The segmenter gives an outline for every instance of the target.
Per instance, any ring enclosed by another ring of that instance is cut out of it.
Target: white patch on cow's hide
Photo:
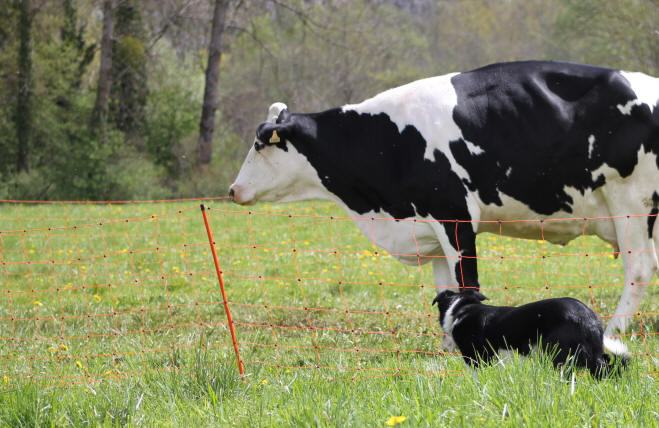
[[[508,168],[505,172],[506,177],[510,177],[512,171],[512,167],[508,167]]]
[[[621,114],[626,115],[631,115],[631,111],[633,106],[642,104],[641,100],[637,99],[635,99],[627,102],[625,105],[619,104],[616,106],[621,113]]]
[[[472,155],[479,155],[485,152],[482,148],[477,146],[471,142],[466,140],[464,140],[465,143],[469,151]]]
[[[639,72],[635,72],[621,71],[622,76],[628,81],[632,89],[637,96],[637,100],[634,100],[649,106],[651,112],[654,111],[655,106],[659,100],[659,79]],[[631,106],[629,102],[627,104],[629,109],[631,110]],[[624,114],[630,114],[628,113],[623,113]]]
[[[588,144],[589,142],[588,151],[588,157],[591,158],[592,158],[592,152],[594,148],[594,144],[596,140],[594,135],[591,134],[588,138]]]
[[[449,148],[449,143],[463,138],[461,131],[453,119],[453,110],[457,104],[457,95],[450,79],[458,73],[452,73],[444,75],[418,80],[399,87],[390,89],[360,103],[343,106],[343,111],[351,110],[361,113],[375,114],[386,113],[397,126],[400,133],[409,125],[414,126],[426,141],[426,146],[424,158],[434,162],[434,150],[437,149],[447,156],[453,170],[462,178],[468,178],[468,173],[455,161]],[[470,152],[477,154],[483,150],[468,142]]]

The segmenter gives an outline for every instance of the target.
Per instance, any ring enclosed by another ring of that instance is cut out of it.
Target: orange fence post
[[[221,291],[225,310],[232,338],[235,354],[236,354],[239,372],[243,381],[245,381],[244,374],[244,370],[239,351],[232,318],[226,294],[221,270],[210,225],[207,216],[204,204],[201,204],[200,206],[206,229],[212,254],[217,276]]]

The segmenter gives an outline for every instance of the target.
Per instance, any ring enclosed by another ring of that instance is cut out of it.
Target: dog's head
[[[459,298],[459,305],[461,306],[467,304],[479,304],[488,298],[477,290],[473,289],[465,289],[458,292],[455,292],[451,290],[446,290],[439,292],[437,296],[433,300],[432,304],[437,304],[440,316],[440,324],[443,325],[444,319],[448,310],[454,302],[455,303]]]

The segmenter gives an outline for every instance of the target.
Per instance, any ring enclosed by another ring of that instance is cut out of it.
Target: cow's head
[[[315,131],[312,122],[303,117],[291,114],[284,103],[274,103],[269,108],[266,121],[258,126],[254,142],[234,182],[229,189],[229,194],[236,203],[243,205],[250,205],[260,201],[275,202],[284,202],[323,197],[322,185],[316,171],[305,157],[296,149],[296,144],[312,144]]]

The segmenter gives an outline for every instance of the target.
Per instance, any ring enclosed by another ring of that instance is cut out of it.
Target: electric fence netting
[[[246,377],[257,368],[282,373],[295,371],[314,372],[329,380],[399,375],[448,375],[465,373],[460,354],[441,350],[442,333],[432,301],[437,292],[430,263],[406,266],[375,245],[356,228],[354,221],[333,204],[318,202],[240,207],[224,199],[87,203],[4,201],[0,206],[0,371],[5,384],[29,381],[51,384],[72,384],[121,379],[159,371],[192,371],[198,353],[216,353],[219,361],[239,367]],[[611,319],[624,286],[623,265],[612,247],[595,237],[582,236],[562,248],[543,240],[543,222],[537,221],[538,240],[513,239],[506,236],[514,222],[500,222],[500,234],[480,234],[478,240],[478,258],[481,289],[493,304],[517,305],[548,297],[571,296],[586,302],[606,323]],[[655,376],[659,373],[657,289],[651,285],[622,338],[645,373]],[[607,219],[560,219],[583,224]],[[395,220],[371,218],[359,220],[375,223]]]

